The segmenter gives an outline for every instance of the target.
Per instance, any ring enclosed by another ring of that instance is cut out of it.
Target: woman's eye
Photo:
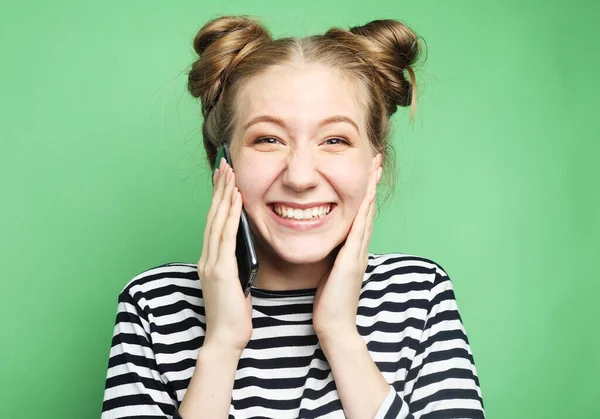
[[[276,138],[272,137],[262,137],[264,138],[260,138],[255,141],[256,144],[275,144],[279,141]]]
[[[325,141],[327,145],[336,145],[340,144],[349,145],[349,143],[347,140],[340,138],[330,138]]]

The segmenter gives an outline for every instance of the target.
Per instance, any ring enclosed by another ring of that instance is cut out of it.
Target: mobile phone
[[[237,262],[239,278],[243,292],[246,298],[249,294],[258,270],[258,262],[246,211],[242,206],[241,215],[237,233],[235,254]],[[228,144],[223,144],[219,146],[213,169],[213,173],[219,166],[222,156],[226,161],[233,169]]]

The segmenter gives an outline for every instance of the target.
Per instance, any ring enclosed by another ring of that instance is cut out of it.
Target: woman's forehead
[[[251,78],[238,95],[237,101],[239,121],[242,126],[258,116],[269,115],[287,121],[308,124],[317,124],[328,118],[340,116],[347,118],[355,122],[357,126],[364,127],[365,119],[364,110],[356,94],[361,91],[348,77],[344,77],[337,70],[318,64],[306,64],[300,65],[274,65],[262,73]]]

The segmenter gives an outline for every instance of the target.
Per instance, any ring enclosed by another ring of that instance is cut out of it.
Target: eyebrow
[[[253,118],[246,123],[243,127],[244,131],[252,125],[262,122],[268,122],[276,124],[288,130],[287,124],[281,119],[277,117],[269,115],[262,115]],[[319,122],[318,127],[322,127],[329,124],[333,123],[344,122],[351,124],[355,128],[357,132],[360,132],[357,124],[350,118],[346,116],[340,115],[336,115],[327,118]]]

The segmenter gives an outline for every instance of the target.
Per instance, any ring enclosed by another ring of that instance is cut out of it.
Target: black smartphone
[[[242,289],[246,298],[248,296],[258,270],[258,262],[246,212],[242,206],[240,221],[237,232],[235,253],[237,262],[239,277]],[[219,146],[217,155],[215,161],[215,165],[213,169],[213,173],[219,166],[221,158],[225,158],[226,162],[233,168],[229,151],[228,144],[223,144]]]

